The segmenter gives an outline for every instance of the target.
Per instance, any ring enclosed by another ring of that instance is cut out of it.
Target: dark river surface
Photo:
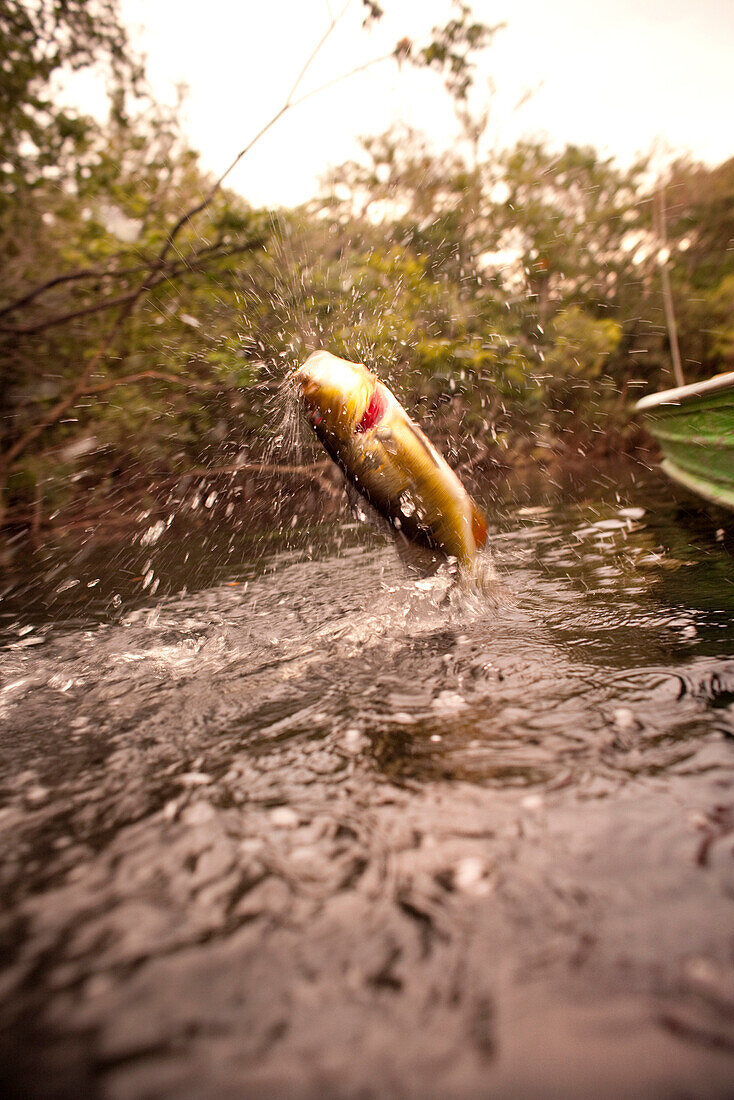
[[[491,515],[491,545],[503,592],[497,602],[460,590],[445,570],[427,579],[410,574],[385,537],[343,515],[308,529],[295,517],[269,538],[210,521],[142,519],[138,535],[119,549],[18,553],[0,605],[1,1076],[4,1096],[139,1098],[336,1097],[729,1097],[734,1095],[734,561],[732,532],[671,502],[663,484],[614,486],[573,501],[501,506]]]

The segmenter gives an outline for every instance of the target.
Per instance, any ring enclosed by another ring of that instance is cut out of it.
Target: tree
[[[234,257],[255,251],[267,237],[263,222],[222,190],[226,176],[262,135],[308,96],[299,92],[303,76],[340,17],[333,18],[279,110],[239,152],[228,170],[218,180],[203,180],[193,156],[179,141],[172,118],[161,128],[160,112],[132,118],[127,107],[128,94],[141,92],[142,74],[131,54],[115,0],[70,0],[64,3],[1,0],[2,32],[10,58],[4,143],[14,179],[7,181],[0,233],[7,262],[0,322],[5,427],[0,463],[0,499],[9,477],[35,483],[39,447],[53,448],[67,436],[66,422],[89,419],[71,415],[80,405],[89,407],[110,387],[150,381],[185,382],[181,371],[152,369],[147,360],[162,358],[161,338],[141,351],[146,314],[165,317],[158,307],[172,286],[191,285],[201,276],[215,295],[213,280]],[[451,94],[461,99],[471,84],[471,58],[486,40],[481,24],[471,22],[469,9],[459,3],[453,18],[422,47],[403,40],[389,57],[441,70]],[[103,63],[110,78],[110,126],[101,141],[87,120],[53,108],[51,77],[66,67],[77,68]],[[221,348],[197,355],[196,364],[230,365],[230,387],[238,377],[238,350],[231,346],[229,358]],[[164,321],[165,338],[178,340],[176,362],[183,363],[187,341]],[[365,0],[366,23],[381,16],[378,4]],[[22,190],[32,199],[21,207],[16,198]],[[199,389],[201,382],[187,375],[189,385]],[[37,363],[50,365],[38,378]]]
[[[0,55],[3,59],[0,87],[0,161],[3,173],[0,193],[4,205],[12,204],[12,196],[29,190],[42,179],[58,173],[71,155],[78,155],[92,127],[90,120],[56,105],[52,93],[52,78],[60,72],[100,65],[105,69],[115,113],[119,119],[124,118],[126,99],[141,87],[142,67],[130,49],[126,31],[121,22],[118,0],[36,0],[32,4],[21,0],[0,0]]]

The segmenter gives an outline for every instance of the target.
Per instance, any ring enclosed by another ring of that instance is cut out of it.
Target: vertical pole
[[[682,369],[672,295],[668,267],[668,257],[660,255],[663,249],[667,249],[666,240],[666,224],[664,190],[664,186],[661,182],[655,194],[655,201],[654,214],[657,213],[657,234],[660,246],[659,259],[665,315],[672,361],[674,379],[677,386],[683,386],[685,381]]]

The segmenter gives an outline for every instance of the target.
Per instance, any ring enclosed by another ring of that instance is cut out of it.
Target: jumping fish
[[[307,415],[321,443],[354,487],[404,538],[458,560],[463,567],[471,567],[487,538],[487,521],[456,475],[385,384],[364,365],[347,361],[323,350],[314,352],[294,374]]]

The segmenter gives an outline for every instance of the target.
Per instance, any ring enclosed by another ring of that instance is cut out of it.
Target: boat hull
[[[669,477],[710,502],[734,510],[734,372],[717,376],[702,383],[681,387],[645,397],[638,402],[636,408],[645,418],[646,427],[657,440],[663,453],[662,468]]]

